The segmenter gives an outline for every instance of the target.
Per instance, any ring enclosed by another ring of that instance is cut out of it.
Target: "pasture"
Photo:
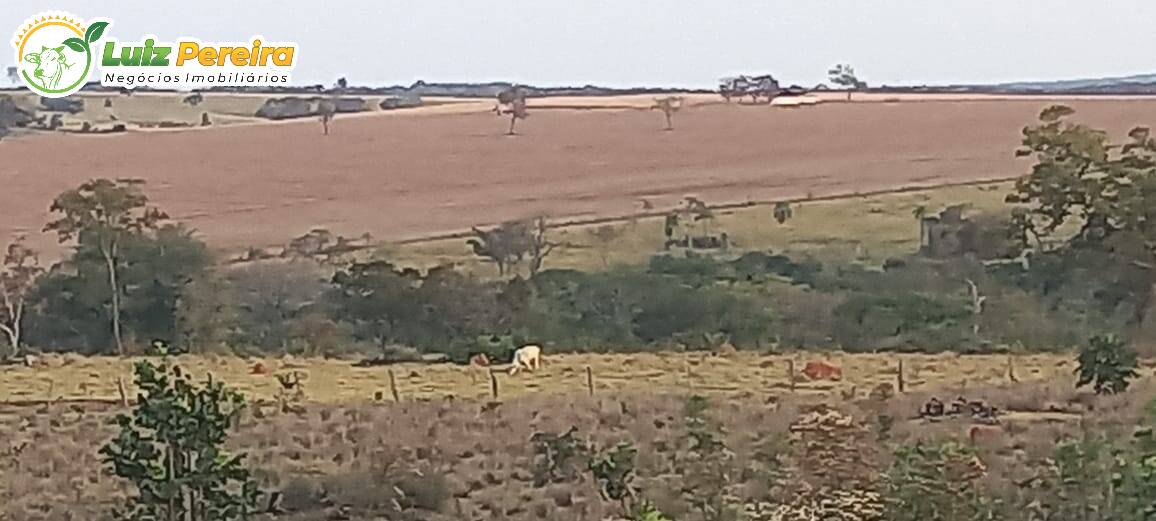
[[[829,457],[856,453],[874,476],[886,468],[888,444],[967,439],[971,422],[964,419],[938,422],[884,421],[911,417],[927,397],[962,395],[1021,412],[1004,414],[1001,427],[975,446],[997,493],[1015,494],[1009,483],[1054,452],[1058,437],[1078,435],[1081,428],[1125,429],[1135,425],[1151,395],[1152,379],[1146,377],[1125,394],[1105,398],[1075,392],[1070,372],[1073,362],[1065,355],[1017,356],[1018,383],[1008,383],[1005,356],[903,355],[910,390],[883,400],[849,390],[894,381],[897,355],[831,355],[829,361],[844,368],[842,382],[800,382],[791,394],[783,369],[788,358],[800,363],[823,355],[760,356],[744,352],[734,357],[711,357],[697,354],[561,355],[550,357],[541,372],[500,379],[502,401],[491,403],[484,369],[441,365],[405,365],[357,370],[344,361],[181,357],[176,361],[199,375],[209,372],[255,399],[228,445],[245,453],[262,486],[284,492],[279,505],[289,520],[370,519],[416,512],[433,521],[487,518],[497,512],[506,520],[531,520],[561,515],[578,520],[606,519],[616,513],[617,504],[599,499],[596,484],[582,474],[552,483],[536,482],[542,467],[530,438],[536,433],[562,433],[572,428],[596,447],[608,447],[627,439],[638,447],[638,482],[665,513],[688,516],[692,508],[677,492],[684,476],[670,471],[672,462],[686,461],[684,408],[691,393],[709,397],[711,422],[717,422],[726,444],[743,465],[776,450],[801,480],[822,480],[824,470],[838,464],[811,456],[801,445],[792,450],[777,443],[797,443],[791,428],[814,402],[825,402],[854,417],[863,429],[841,434]],[[47,369],[5,367],[0,373],[0,396],[5,400],[56,397],[40,404],[0,404],[0,518],[29,519],[99,518],[126,497],[128,488],[106,472],[96,451],[116,433],[110,419],[118,410],[114,377],[127,377],[131,360],[49,358]],[[285,412],[272,401],[278,385],[273,376],[247,374],[257,361],[281,372],[304,372],[307,401]],[[770,493],[761,475],[735,471],[735,501],[760,501]],[[372,394],[385,388],[389,369],[397,375],[401,402],[374,402]],[[596,378],[595,397],[586,396],[584,368],[590,366]],[[1054,411],[1085,404],[1097,413],[1081,417],[1080,413]],[[108,403],[62,401],[87,398],[113,401]],[[444,400],[449,395],[482,400]]]
[[[792,394],[792,386],[788,378],[789,360],[797,373],[793,393],[818,399],[840,398],[848,392],[863,398],[880,383],[896,384],[899,359],[904,360],[906,389],[925,392],[941,390],[946,395],[965,393],[967,389],[1008,383],[1008,355],[802,353],[771,355],[742,352],[727,356],[713,356],[708,353],[550,354],[548,347],[541,371],[510,376],[495,365],[500,399],[526,395],[588,393],[586,367],[592,370],[595,394],[612,396],[621,393],[705,393],[723,396],[767,396]],[[174,360],[186,370],[201,376],[209,374],[256,400],[274,400],[282,390],[274,374],[301,374],[306,401],[321,403],[354,403],[374,400],[378,393],[392,402],[388,373],[393,372],[399,397],[404,401],[454,398],[491,400],[490,368],[439,363],[427,364],[412,363],[362,368],[347,360],[287,358],[246,359],[232,356],[183,356]],[[131,383],[132,359],[46,355],[45,367],[29,368],[9,365],[0,372],[0,402],[119,401],[117,378],[123,379],[130,397],[135,395]],[[1021,381],[1067,380],[1071,375],[1075,364],[1068,354],[1034,354],[1014,356],[1016,378]],[[808,381],[800,374],[807,361],[827,361],[842,368],[843,379]],[[271,374],[252,374],[257,363],[268,369]]]

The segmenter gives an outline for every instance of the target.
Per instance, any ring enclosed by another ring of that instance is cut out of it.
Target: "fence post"
[[[396,386],[395,375],[391,368],[388,372],[390,389],[393,398],[395,402],[400,402],[400,397]]]
[[[117,387],[122,407],[128,408],[129,404],[127,394],[124,383],[123,377],[117,377]]]
[[[897,383],[897,389],[899,393],[905,392],[904,366],[902,357],[900,357],[898,362]]]
[[[788,372],[789,388],[792,393],[795,392],[796,386],[796,380],[795,376],[794,363],[793,359],[788,359],[787,362],[788,368]]]
[[[1015,374],[1014,355],[1010,354],[1009,353],[1007,361],[1007,371],[1009,380],[1014,383],[1019,381]]]
[[[491,369],[490,373],[491,385],[491,393],[494,400],[498,400],[499,392],[498,381],[495,373]]]
[[[594,388],[592,368],[588,365],[586,368],[586,374],[587,378],[586,378],[589,396],[594,396]]]

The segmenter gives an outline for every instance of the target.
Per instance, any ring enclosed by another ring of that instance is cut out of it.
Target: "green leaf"
[[[83,41],[78,38],[72,37],[74,38],[68,38],[62,43],[67,46],[74,51],[79,52],[85,52],[86,50],[87,44]]]
[[[90,25],[87,30],[85,36],[85,40],[90,43],[94,42],[100,39],[104,31],[109,24],[108,22],[95,22]]]

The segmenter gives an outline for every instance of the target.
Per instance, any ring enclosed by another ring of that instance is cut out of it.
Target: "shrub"
[[[1077,360],[1078,364],[1076,371],[1079,377],[1076,387],[1082,387],[1091,383],[1096,394],[1115,394],[1126,390],[1131,380],[1137,377],[1137,355],[1124,341],[1113,335],[1104,335],[1091,338],[1089,342],[1080,352]]]
[[[225,521],[246,518],[255,511],[259,493],[256,484],[243,464],[244,455],[231,455],[222,449],[228,432],[246,403],[242,396],[210,378],[201,386],[194,385],[180,367],[141,361],[135,365],[135,382],[143,393],[131,414],[120,414],[113,420],[121,432],[99,451],[116,475],[131,482],[136,491],[123,511],[114,511],[113,518],[134,520],[183,519],[191,521]]]
[[[704,397],[695,395],[689,398],[684,409],[684,420],[686,453],[679,463],[683,470],[682,495],[701,515],[703,520],[714,521],[734,519],[738,514],[737,501],[731,489],[734,485],[731,477],[738,478],[739,472],[734,466],[735,454],[727,448],[723,438],[725,434],[722,427],[711,421],[706,415],[710,402]]]
[[[396,488],[400,493],[399,505],[403,508],[416,508],[434,512],[439,511],[450,497],[451,493],[445,475],[431,469],[421,470],[414,470],[397,477]]]
[[[608,450],[594,453],[588,462],[587,467],[599,486],[599,493],[603,500],[619,502],[624,515],[629,515],[638,492],[635,482],[635,458],[637,454],[637,450],[631,443],[623,442]]]
[[[941,521],[985,519],[986,507],[978,482],[985,472],[973,448],[953,442],[926,444],[918,443],[912,446],[902,446],[895,452],[895,460],[887,473],[888,491],[885,519],[896,521],[921,521],[930,520]]]
[[[664,514],[652,503],[646,500],[641,500],[634,508],[629,521],[673,521]]]
[[[572,426],[565,434],[557,434],[546,432],[536,432],[531,437],[535,455],[534,478],[535,487],[540,487],[550,483],[572,478],[576,472],[576,463],[579,458],[586,455],[588,450],[585,442],[576,436],[577,428]]]

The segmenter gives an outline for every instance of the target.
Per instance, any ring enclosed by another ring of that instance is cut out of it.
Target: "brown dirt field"
[[[412,238],[536,214],[564,217],[625,215],[637,210],[639,198],[649,198],[661,209],[691,193],[712,203],[825,195],[1006,177],[1025,172],[1027,164],[1012,157],[1021,130],[1050,101],[1033,99],[1018,101],[924,101],[917,103],[829,103],[803,109],[773,109],[766,106],[710,105],[688,108],[675,117],[675,132],[662,132],[662,115],[646,110],[538,110],[519,125],[522,136],[504,137],[505,119],[486,113],[339,118],[330,137],[322,139],[317,121],[215,128],[207,131],[143,132],[112,136],[31,135],[0,144],[1,237],[20,231],[32,232],[34,245],[46,246],[52,240],[37,233],[48,219],[47,208],[52,196],[91,177],[143,177],[155,202],[202,233],[212,245],[228,249],[281,243],[318,225],[349,236],[367,231],[384,240]],[[1156,100],[1069,100],[1083,122],[1120,133],[1135,125],[1156,122]]]

